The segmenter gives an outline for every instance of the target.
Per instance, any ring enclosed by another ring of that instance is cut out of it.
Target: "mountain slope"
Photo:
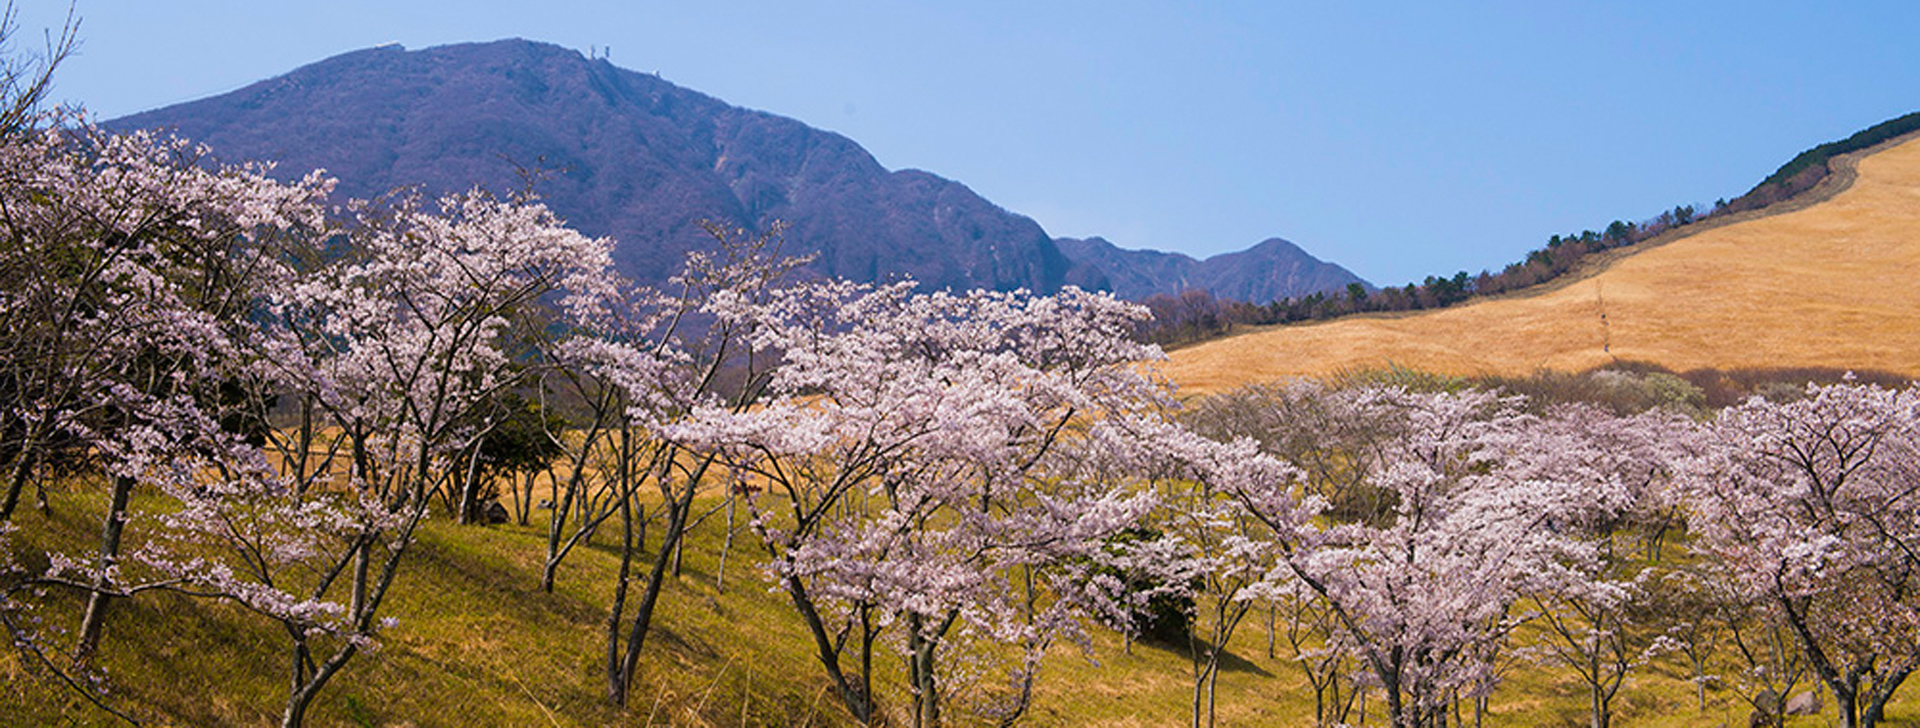
[[[343,194],[368,197],[398,185],[420,185],[433,194],[480,185],[502,193],[523,185],[515,165],[552,170],[538,188],[553,209],[584,233],[618,237],[617,264],[629,275],[654,282],[675,271],[685,252],[708,242],[694,222],[705,218],[758,231],[778,219],[790,223],[787,252],[818,253],[818,270],[869,281],[905,274],[937,287],[1052,290],[1079,279],[1069,275],[1071,264],[1033,220],[1004,211],[961,185],[924,172],[886,170],[854,141],[782,117],[733,107],[710,97],[552,45],[511,40],[408,51],[392,45],[340,55],[227,94],[114,120],[112,128],[162,127],[208,144],[223,158],[276,160],[289,175],[319,166],[341,179]]]
[[[1184,254],[1120,248],[1100,237],[1083,239],[1056,238],[1054,242],[1068,258],[1098,268],[1106,274],[1110,290],[1122,298],[1140,299],[1158,293],[1174,293],[1190,289],[1206,290],[1218,298],[1263,303],[1289,296],[1342,291],[1351,283],[1367,283],[1341,266],[1321,261],[1285,239],[1271,238],[1245,250],[1212,256],[1200,261]]]
[[[1391,364],[1458,374],[1524,374],[1540,368],[1579,370],[1622,360],[1649,362],[1677,370],[1705,368],[1854,367],[1920,375],[1920,137],[1910,136],[1836,161],[1828,199],[1767,214],[1774,208],[1660,244],[1633,249],[1567,281],[1524,293],[1441,310],[1391,316],[1356,317],[1318,324],[1272,328],[1175,351],[1164,372],[1189,392],[1217,391],[1246,383]]]
[[[1120,295],[1139,297],[1193,286],[1133,268],[1130,256],[1071,261],[1035,221],[1000,208],[958,183],[918,170],[888,171],[854,141],[786,118],[747,109],[556,46],[517,39],[410,51],[390,45],[336,56],[236,91],[107,122],[110,128],[164,128],[205,143],[224,159],[276,160],[285,175],[322,167],[341,180],[341,193],[364,198],[407,184],[437,195],[479,185],[500,193],[524,187],[523,168],[539,172],[538,191],[558,214],[584,233],[617,237],[616,262],[625,275],[657,282],[676,271],[686,252],[712,243],[695,222],[706,219],[749,230],[764,230],[777,220],[789,224],[784,252],[815,255],[818,271],[866,282],[908,276],[936,288],[1024,288],[1048,293],[1068,283],[1101,290],[1113,280],[1129,281]],[[1262,264],[1237,277],[1230,268],[1203,276],[1214,295],[1260,301],[1319,290],[1321,279],[1353,277],[1283,243],[1284,249],[1247,251]]]

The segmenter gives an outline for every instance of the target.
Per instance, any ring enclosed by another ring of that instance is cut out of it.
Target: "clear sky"
[[[513,37],[610,50],[612,61],[727,100],[847,135],[891,168],[921,168],[965,183],[991,201],[1032,217],[1055,236],[1104,236],[1118,244],[1211,255],[1281,236],[1382,285],[1505,265],[1557,234],[1738,195],[1799,151],[1920,107],[1920,2],[1678,2],[1302,3],[988,2],[510,2],[77,0],[82,46],[57,75],[55,95],[107,118],[224,92],[342,52],[394,41],[411,48]],[[25,51],[66,14],[67,0],[16,0]]]

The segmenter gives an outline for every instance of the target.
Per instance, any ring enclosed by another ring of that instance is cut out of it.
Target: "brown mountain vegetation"
[[[1213,392],[1252,382],[1393,365],[1464,375],[1514,375],[1542,369],[1577,371],[1630,360],[1669,369],[1857,368],[1920,375],[1920,136],[1907,135],[1866,150],[1831,159],[1832,175],[1795,200],[1676,231],[1669,237],[1594,257],[1580,270],[1544,287],[1441,310],[1360,316],[1314,324],[1267,328],[1175,351],[1164,371],[1187,392]]]

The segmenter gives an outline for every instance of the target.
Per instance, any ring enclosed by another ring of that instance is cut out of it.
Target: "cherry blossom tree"
[[[717,307],[766,304],[779,281],[803,260],[781,258],[777,250],[779,227],[757,236],[708,224],[718,248],[714,254],[694,252],[666,290],[631,291],[607,322],[555,343],[547,353],[553,364],[548,385],[583,404],[584,423],[573,438],[554,437],[568,453],[574,474],[563,500],[555,504],[544,586],[550,588],[554,568],[572,547],[613,516],[619,515],[621,558],[610,607],[606,641],[606,665],[609,702],[624,706],[664,584],[678,572],[680,548],[696,520],[692,515],[696,494],[720,481],[714,453],[691,453],[675,440],[655,437],[653,432],[679,423],[702,406],[738,414],[752,405],[766,384],[765,368],[774,360],[750,339],[753,321],[718,315]],[[659,495],[664,515],[651,565],[641,578],[631,618],[626,617],[636,557],[646,544],[649,518],[634,496],[650,485]],[[573,497],[587,499],[586,515],[563,542],[560,531]],[[589,492],[581,480],[595,451],[603,454],[596,469],[606,475],[598,496]],[[727,490],[729,504],[737,489]]]
[[[1015,671],[1015,704],[998,711],[1008,721],[1020,714],[1040,652],[1058,636],[1077,636],[1079,620],[1097,613],[1114,580],[1094,576],[1109,539],[1143,515],[1148,496],[1122,488],[1089,436],[1088,423],[1163,404],[1159,389],[1132,366],[1158,353],[1127,338],[1143,311],[1108,297],[1069,289],[1050,297],[986,292],[914,294],[910,283],[871,289],[841,281],[784,290],[763,303],[737,298],[714,306],[723,319],[752,323],[757,346],[782,353],[764,405],[749,411],[702,405],[686,420],[658,428],[665,438],[720,456],[730,471],[767,489],[745,501],[770,560],[769,570],[793,603],[842,702],[859,721],[872,721],[881,709],[873,688],[873,660],[885,634],[907,663],[912,723],[932,726],[940,721],[942,701],[959,687],[944,682],[941,658],[979,640],[1024,647],[1029,656]]]
[[[1707,445],[1685,470],[1692,532],[1704,561],[1720,566],[1719,575],[1737,590],[1765,606],[1767,615],[1795,635],[1812,671],[1834,695],[1844,726],[1871,726],[1882,722],[1886,705],[1920,662],[1920,601],[1914,597],[1920,566],[1920,507],[1914,502],[1920,477],[1920,394],[1851,383],[1809,387],[1804,398],[1782,404],[1756,398],[1722,412],[1711,425]]]
[[[1651,591],[1661,588],[1663,573],[1647,560],[1658,551],[1646,543],[1658,539],[1671,494],[1667,484],[1676,462],[1685,455],[1697,429],[1689,419],[1659,409],[1622,417],[1588,405],[1562,405],[1507,433],[1500,472],[1506,477],[1535,484],[1535,488],[1560,493],[1546,527],[1573,540],[1572,558],[1562,562],[1573,577],[1549,583],[1551,590],[1534,594],[1544,627],[1543,657],[1576,673],[1589,688],[1591,726],[1603,728],[1611,723],[1613,702],[1632,671],[1669,648],[1651,605]]]
[[[1294,491],[1301,471],[1261,451],[1252,439],[1241,438],[1225,443],[1206,438],[1174,422],[1129,417],[1110,424],[1109,429],[1128,433],[1131,441],[1114,449],[1133,454],[1125,465],[1160,496],[1154,524],[1164,535],[1159,543],[1148,543],[1154,556],[1137,568],[1149,582],[1191,600],[1195,607],[1188,634],[1193,680],[1190,720],[1194,728],[1214,725],[1216,684],[1220,664],[1239,625],[1256,606],[1290,596],[1285,589],[1298,582],[1280,566],[1282,539],[1271,522],[1251,512],[1240,496],[1250,493],[1278,494],[1281,500],[1267,503],[1264,516],[1298,529],[1320,511],[1322,503]]]
[[[1346,424],[1331,431],[1325,444],[1314,444],[1315,432],[1285,429],[1288,421],[1248,416],[1237,421],[1281,428],[1262,433],[1262,440],[1306,473],[1305,495],[1282,483],[1252,484],[1237,496],[1272,528],[1286,570],[1331,609],[1340,642],[1351,646],[1386,696],[1390,718],[1398,726],[1444,725],[1446,708],[1460,695],[1475,696],[1491,689],[1500,653],[1512,631],[1533,616],[1521,602],[1526,595],[1554,590],[1581,578],[1577,565],[1591,558],[1591,550],[1562,532],[1556,520],[1590,509],[1582,484],[1530,477],[1529,461],[1512,455],[1533,419],[1520,413],[1517,400],[1475,390],[1427,393],[1373,385],[1335,391],[1303,383],[1266,393],[1290,409],[1322,413],[1323,418]],[[1302,506],[1322,508],[1324,517],[1301,519]]]
[[[437,487],[453,488],[460,476],[461,458],[490,425],[482,414],[487,401],[521,381],[510,344],[548,319],[534,312],[549,303],[562,321],[584,324],[605,315],[614,290],[608,241],[579,236],[537,203],[473,192],[428,203],[410,195],[391,205],[362,205],[348,251],[295,273],[291,284],[269,291],[264,303],[263,362],[289,391],[307,393],[348,440],[347,491],[384,517],[364,519],[351,544],[324,573],[340,575],[315,584],[312,599],[346,598],[342,619],[359,634],[375,629],[379,607]],[[297,662],[285,722],[298,724],[312,698],[362,646],[352,639],[336,643],[324,660],[306,661],[309,644],[296,636]]]
[[[268,179],[265,166],[203,166],[204,148],[146,134],[108,135],[77,122],[12,135],[0,147],[9,176],[0,183],[0,219],[10,239],[4,261],[8,356],[4,375],[8,468],[6,498],[0,513],[9,517],[33,471],[61,457],[92,456],[107,473],[111,488],[74,653],[82,662],[95,650],[110,602],[125,592],[113,582],[121,562],[129,499],[135,487],[166,463],[154,453],[162,442],[203,451],[226,447],[209,441],[206,428],[185,427],[218,410],[227,392],[247,375],[240,363],[251,291],[268,276],[263,251],[321,229],[321,201],[331,184],[316,175],[290,186]]]

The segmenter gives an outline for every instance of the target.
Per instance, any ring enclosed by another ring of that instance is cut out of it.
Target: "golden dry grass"
[[[1444,310],[1348,318],[1324,323],[1268,328],[1175,351],[1161,370],[1186,393],[1213,393],[1247,383],[1395,365],[1458,375],[1519,375],[1542,369],[1579,371],[1622,360],[1654,363],[1672,369],[1825,367],[1873,369],[1920,376],[1920,137],[1911,136],[1836,162],[1838,191],[1827,199],[1713,227],[1663,243],[1657,240],[1595,265],[1561,284]]]

